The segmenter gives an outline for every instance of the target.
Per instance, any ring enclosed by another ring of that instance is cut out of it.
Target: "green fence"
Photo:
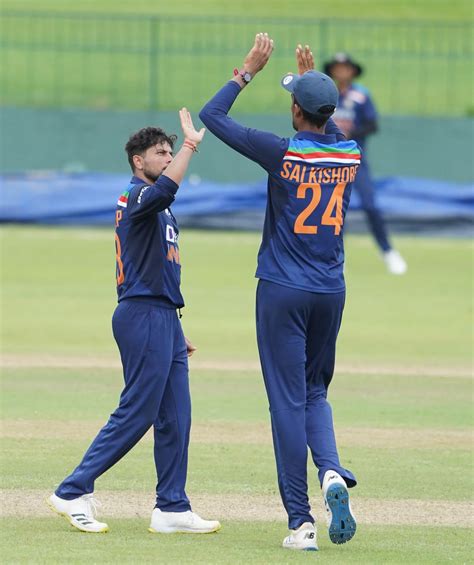
[[[460,116],[472,113],[472,26],[468,23],[413,22],[332,20],[256,20],[230,18],[96,15],[88,14],[29,14],[5,12],[1,15],[0,42],[2,53],[1,76],[1,105],[40,107],[70,107],[149,110],[174,110],[183,104],[196,111],[232,73],[232,69],[240,64],[257,31],[268,31],[275,39],[276,48],[268,67],[238,101],[238,109],[245,112],[280,113],[288,108],[289,98],[279,86],[280,76],[295,68],[293,52],[297,42],[310,42],[319,65],[334,52],[346,50],[367,68],[361,81],[371,89],[382,114]]]

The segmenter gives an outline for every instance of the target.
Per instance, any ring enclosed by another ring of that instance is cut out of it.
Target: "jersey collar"
[[[322,143],[327,143],[331,144],[337,142],[335,134],[320,134],[308,131],[301,131],[296,133],[294,137],[296,139],[305,139]]]
[[[144,180],[139,178],[136,176],[132,176],[130,183],[133,184],[148,184]]]

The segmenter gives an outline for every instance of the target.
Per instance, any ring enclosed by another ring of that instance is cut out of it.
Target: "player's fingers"
[[[269,37],[268,33],[264,33],[263,36],[263,49],[266,54],[272,51],[273,40]]]
[[[265,54],[269,57],[273,49],[273,45],[274,45],[273,39],[269,38],[268,34],[266,34],[265,41]]]

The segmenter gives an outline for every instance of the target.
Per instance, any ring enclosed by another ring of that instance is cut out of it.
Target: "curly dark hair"
[[[160,143],[167,143],[171,146],[172,150],[177,139],[176,134],[168,135],[160,128],[153,127],[149,126],[141,129],[130,136],[129,140],[125,146],[125,150],[128,156],[128,160],[133,173],[135,169],[133,162],[133,155],[143,155],[148,148]]]

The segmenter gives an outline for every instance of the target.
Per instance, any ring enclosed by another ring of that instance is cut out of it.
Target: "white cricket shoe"
[[[150,533],[192,533],[201,534],[217,532],[221,527],[220,521],[210,520],[205,520],[195,513],[191,511],[181,512],[163,512],[159,509],[155,508],[152,513],[151,523],[149,529]]]
[[[50,509],[62,516],[74,527],[83,532],[96,533],[104,533],[108,531],[108,524],[97,521],[95,518],[99,504],[94,498],[92,494],[86,494],[80,497],[70,500],[66,500],[59,497],[55,493],[45,500]]]
[[[322,487],[323,496],[327,512],[327,520],[330,540],[336,544],[342,544],[350,541],[355,534],[356,530],[356,521],[351,509],[347,487],[343,478],[337,472],[329,470],[325,474]]]
[[[310,551],[318,551],[317,540],[317,532],[314,524],[307,522],[301,525],[297,530],[290,530],[290,535],[284,538],[282,546],[287,549]]]
[[[386,265],[387,269],[391,274],[398,275],[402,275],[406,273],[408,267],[406,262],[397,250],[392,249],[383,253],[383,258]]]

